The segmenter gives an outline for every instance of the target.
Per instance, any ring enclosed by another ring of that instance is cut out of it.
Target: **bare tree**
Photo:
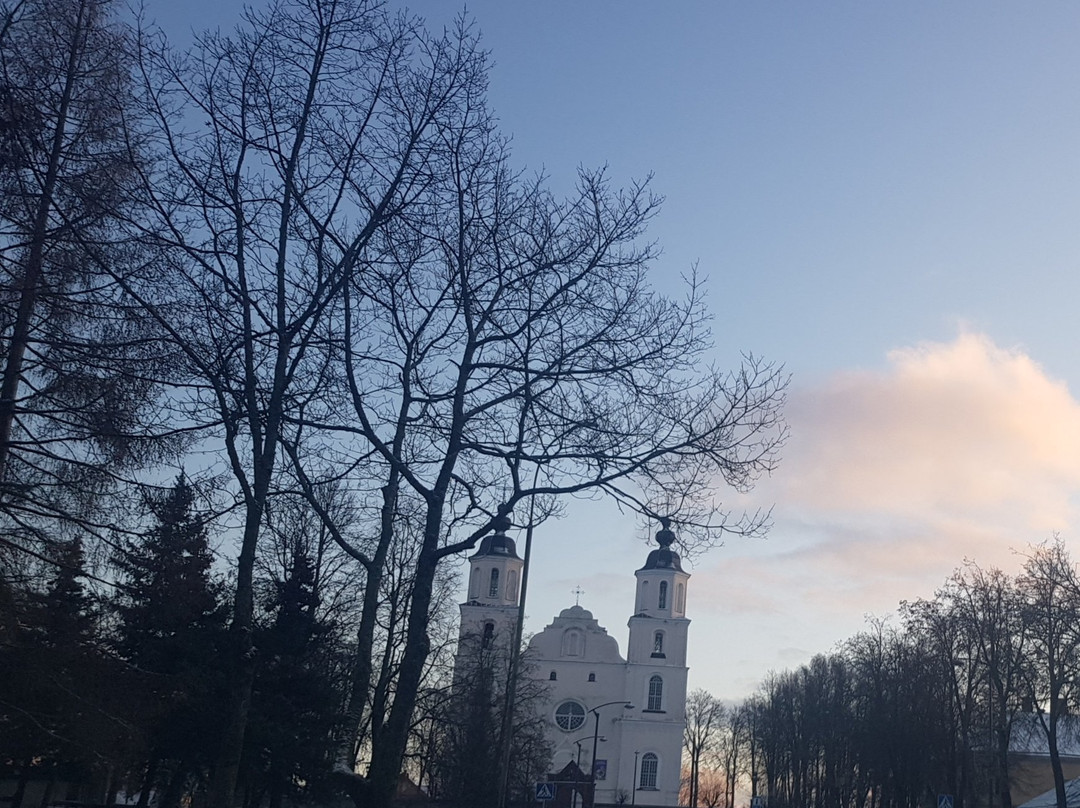
[[[970,561],[954,574],[939,597],[945,597],[972,638],[982,673],[983,684],[978,713],[988,756],[986,786],[988,803],[1013,808],[1010,791],[1009,756],[1014,726],[1023,702],[1023,675],[1026,667],[1028,638],[1024,623],[1024,612],[1015,581],[997,568],[984,569]]]
[[[167,426],[156,422],[152,409],[163,370],[154,333],[145,316],[124,299],[112,275],[130,276],[146,270],[146,258],[121,231],[120,223],[140,209],[133,192],[145,156],[132,124],[137,112],[130,69],[132,48],[129,28],[116,18],[111,0],[22,0],[0,3],[0,509],[6,518],[4,545],[27,550],[46,542],[58,519],[101,533],[102,526],[118,522],[115,511],[105,516],[91,507],[129,471],[156,457]]]
[[[1047,742],[1058,807],[1066,807],[1065,781],[1060,752],[1061,716],[1068,714],[1070,702],[1074,703],[1079,695],[1077,673],[1080,669],[1080,582],[1075,565],[1060,538],[1032,549],[1016,582],[1018,592],[1023,604],[1028,649],[1025,685]]]
[[[186,404],[175,416],[221,441],[243,518],[232,609],[231,707],[225,720],[212,791],[214,808],[232,806],[254,670],[251,642],[254,562],[267,503],[273,491],[284,427],[334,372],[327,348],[326,317],[371,250],[376,233],[404,212],[431,179],[431,152],[438,147],[433,126],[472,79],[467,69],[471,55],[452,40],[422,37],[414,20],[391,17],[376,3],[363,0],[283,0],[264,10],[249,9],[234,34],[205,33],[187,58],[171,54],[160,36],[145,33],[142,50],[146,100],[161,161],[144,179],[153,215],[132,223],[171,267],[158,285],[126,284],[125,291],[156,319],[184,357],[189,381]]]
[[[691,280],[686,301],[670,301],[650,291],[646,278],[652,247],[636,244],[657,203],[644,186],[613,192],[602,173],[583,173],[577,194],[567,201],[554,200],[539,181],[523,182],[509,172],[505,147],[479,105],[444,136],[452,146],[445,169],[446,185],[433,187],[426,228],[404,229],[404,221],[385,231],[387,259],[373,265],[362,288],[351,288],[345,333],[352,410],[357,432],[425,503],[424,531],[416,568],[405,656],[384,742],[374,747],[370,778],[377,806],[385,803],[395,782],[426,648],[425,634],[432,582],[440,562],[470,547],[518,503],[533,497],[597,491],[647,513],[674,507],[687,513],[689,504],[711,492],[718,479],[741,487],[772,466],[783,431],[778,418],[784,379],[777,369],[753,360],[737,374],[701,373],[697,364],[708,338],[698,285]],[[447,541],[445,527],[463,517],[476,526]],[[761,523],[713,522],[707,528],[754,531]],[[409,432],[399,445],[397,429],[404,421]]]
[[[688,694],[686,702],[686,726],[684,732],[683,747],[689,757],[688,805],[692,808],[698,808],[699,786],[703,760],[717,750],[724,721],[727,712],[722,703],[705,690],[697,689]]]

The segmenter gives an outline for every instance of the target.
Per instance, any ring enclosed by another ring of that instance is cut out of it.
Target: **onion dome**
[[[493,520],[493,533],[489,534],[483,538],[477,550],[469,560],[485,556],[493,556],[507,558],[520,559],[517,554],[515,541],[506,535],[506,530],[512,526],[510,519],[505,516],[501,516]]]
[[[662,529],[656,533],[656,540],[660,547],[650,552],[642,570],[672,569],[683,573],[679,555],[670,549],[675,540],[675,535],[670,529],[670,520],[667,516],[661,519]]]

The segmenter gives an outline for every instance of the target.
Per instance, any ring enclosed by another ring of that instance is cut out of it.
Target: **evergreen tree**
[[[310,797],[321,793],[329,774],[332,733],[341,698],[333,683],[333,627],[318,617],[319,600],[314,565],[302,542],[293,548],[292,561],[283,580],[274,582],[272,595],[264,606],[274,619],[255,633],[259,658],[245,749],[244,774],[249,803],[258,803],[267,796],[271,808],[279,807],[286,798],[297,799],[302,787]]]
[[[212,560],[204,517],[194,510],[194,489],[182,474],[168,492],[147,498],[147,505],[156,523],[139,541],[129,541],[114,559],[123,585],[115,607],[119,617],[117,651],[140,671],[150,690],[144,696],[156,706],[146,717],[150,745],[142,779],[140,805],[147,804],[152,788],[163,787],[161,803],[174,806],[190,787],[191,779],[205,772],[209,764],[223,685],[217,662],[223,635],[224,617],[210,573]]]
[[[46,801],[58,777],[81,784],[84,798],[100,800],[114,789],[118,772],[122,771],[141,740],[134,718],[138,703],[131,693],[129,677],[99,648],[97,599],[84,586],[85,562],[81,540],[49,542],[53,550],[52,569],[43,591],[24,592],[22,598],[10,602],[13,630],[8,632],[9,642],[0,647],[0,678],[5,684],[0,702],[0,754],[17,764],[20,780],[11,806],[20,806],[30,776],[47,779]]]

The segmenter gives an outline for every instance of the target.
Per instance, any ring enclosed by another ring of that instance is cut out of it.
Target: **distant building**
[[[1048,801],[1057,805],[1047,739],[1035,713],[1023,713],[1016,718],[1012,726],[1009,753],[1010,798],[1014,806],[1039,808]],[[1058,735],[1058,748],[1064,776],[1067,781],[1080,777],[1080,716],[1066,715],[1059,718]],[[1080,784],[1076,781],[1067,784],[1068,808],[1080,808]]]
[[[579,604],[563,610],[529,645],[530,671],[548,684],[550,696],[540,709],[554,753],[550,768],[552,780],[572,762],[585,772],[596,771],[596,805],[631,803],[642,806],[673,806],[678,804],[687,681],[686,655],[689,620],[686,616],[688,574],[682,569],[679,555],[670,549],[675,536],[666,526],[657,535],[658,548],[649,553],[643,566],[635,572],[635,607],[628,621],[629,635],[626,659],[621,656],[617,641]],[[513,636],[522,564],[513,540],[499,532],[485,538],[470,560],[468,600],[462,604],[458,663],[460,667],[479,643],[507,642]],[[596,739],[596,757],[593,761],[594,735]]]

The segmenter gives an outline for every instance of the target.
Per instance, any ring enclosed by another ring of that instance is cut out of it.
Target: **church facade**
[[[688,669],[686,663],[689,620],[686,616],[688,574],[671,546],[675,535],[665,526],[657,535],[658,548],[650,551],[642,567],[634,572],[634,607],[628,622],[629,631],[625,658],[617,642],[589,611],[577,604],[564,610],[530,641],[527,654],[529,674],[544,680],[548,695],[539,708],[553,752],[550,772],[561,772],[571,763],[595,775],[595,804],[678,805]],[[482,643],[513,636],[522,566],[513,541],[502,532],[486,537],[470,560],[468,600],[461,605],[461,647],[478,640]]]

